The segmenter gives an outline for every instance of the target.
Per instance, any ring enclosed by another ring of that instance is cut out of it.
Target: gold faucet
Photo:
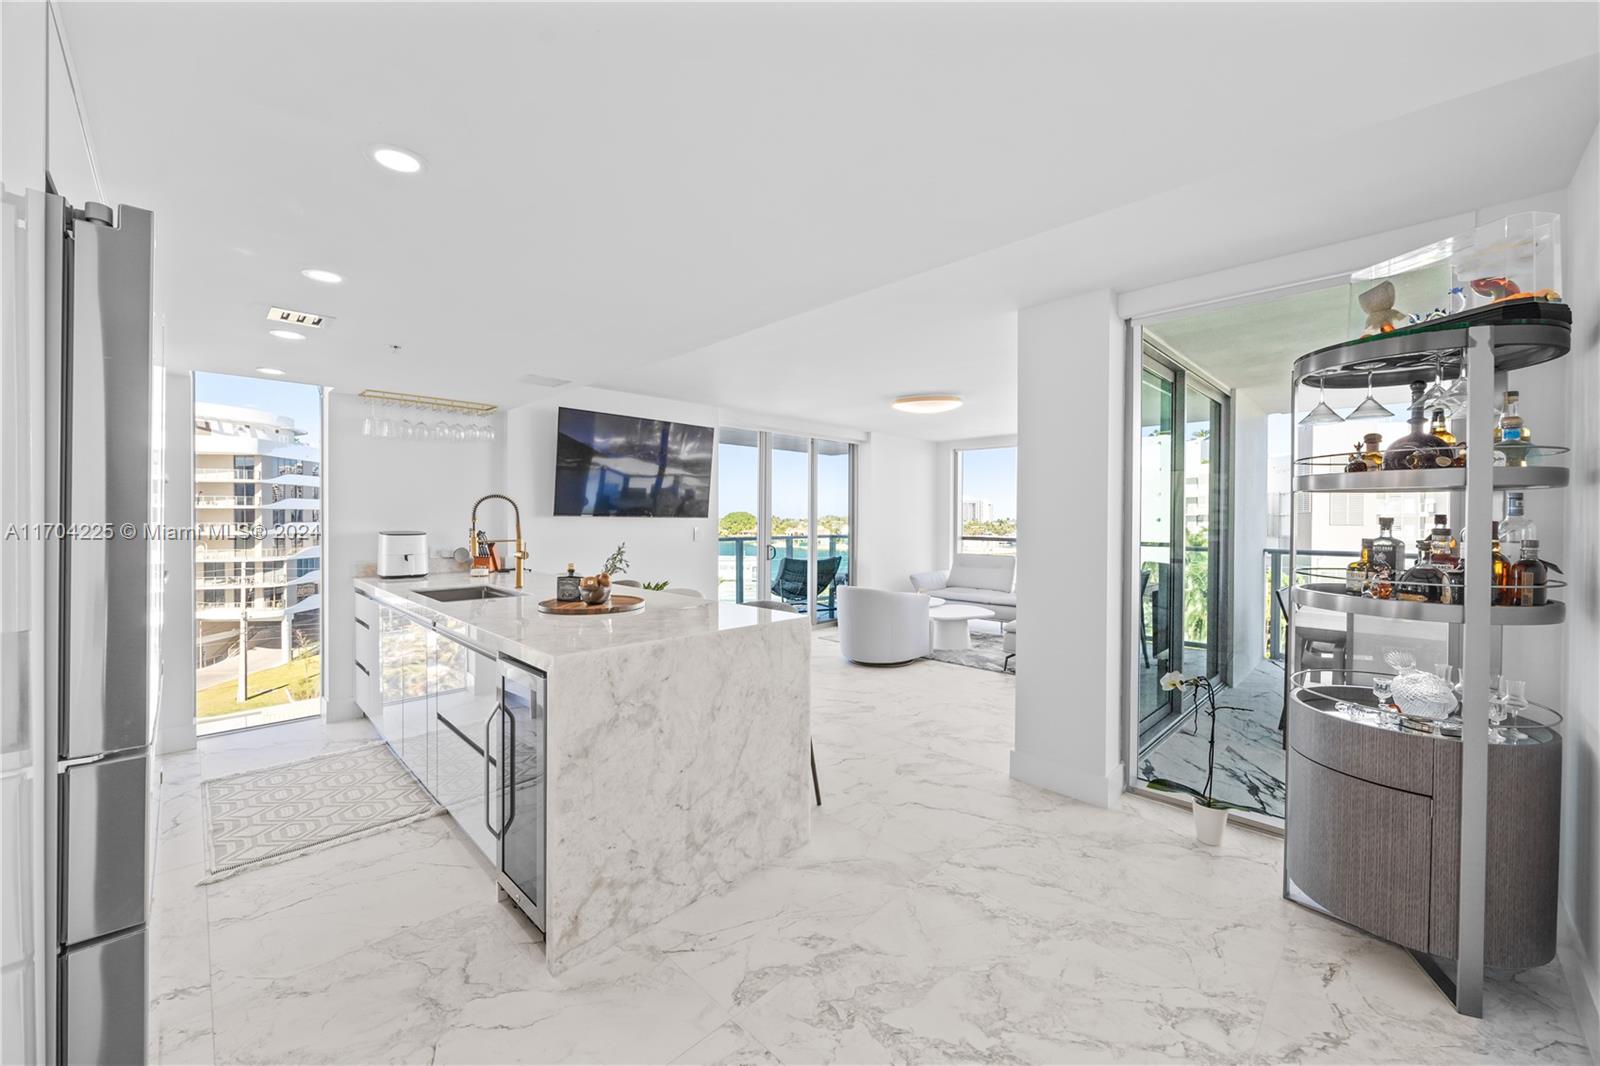
[[[477,524],[478,507],[485,501],[496,498],[504,500],[513,507],[515,523],[514,555],[515,587],[519,590],[523,588],[523,563],[530,557],[525,547],[518,505],[509,497],[495,492],[482,496],[473,505],[468,549],[475,557],[479,548],[479,534]],[[504,540],[487,541],[495,545],[509,542]]]

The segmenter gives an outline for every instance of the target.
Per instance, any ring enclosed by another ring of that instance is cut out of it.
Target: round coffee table
[[[947,603],[929,609],[931,647],[936,650],[958,650],[971,648],[969,622],[976,619],[994,618],[994,611],[980,607]]]

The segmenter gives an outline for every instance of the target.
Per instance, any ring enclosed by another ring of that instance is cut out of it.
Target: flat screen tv
[[[714,431],[708,427],[575,409],[559,409],[554,494],[554,515],[581,515],[707,518],[709,513]]]

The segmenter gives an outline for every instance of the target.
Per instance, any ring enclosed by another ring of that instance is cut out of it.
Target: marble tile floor
[[[570,1062],[589,1063],[1168,1062],[1589,1062],[1560,971],[1552,965],[1491,986],[1485,1020],[1459,1018],[1406,954],[1279,899],[1281,841],[1232,829],[1222,849],[1197,846],[1186,811],[1130,797],[1117,811],[1094,809],[1012,781],[1006,774],[1015,678],[927,660],[892,669],[850,666],[838,658],[836,638],[821,631],[813,649],[814,732],[824,799],[809,846],[556,979],[544,969],[538,932],[495,898],[484,866],[445,818],[433,819],[202,888],[197,797],[200,779],[370,739],[365,723],[299,723],[202,742],[199,752],[165,758],[152,959],[152,1060],[167,1063]]]
[[[1216,698],[1220,713],[1217,720],[1214,795],[1221,799],[1281,819],[1285,811],[1286,788],[1284,739],[1278,728],[1282,714],[1284,674],[1279,663],[1263,661],[1237,684],[1217,690]],[[1201,789],[1205,779],[1210,727],[1209,715],[1192,716],[1141,754],[1140,774],[1143,779],[1159,776]]]

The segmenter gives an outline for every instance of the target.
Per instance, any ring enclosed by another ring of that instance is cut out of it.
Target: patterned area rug
[[[970,632],[971,648],[958,650],[932,650],[927,657],[940,661],[996,672],[1010,672],[1005,666],[1005,653],[1003,647],[1003,636],[997,632],[988,632],[975,628]]]
[[[254,770],[202,782],[208,881],[216,881],[248,869],[432,816],[442,809],[381,741],[268,769]]]

